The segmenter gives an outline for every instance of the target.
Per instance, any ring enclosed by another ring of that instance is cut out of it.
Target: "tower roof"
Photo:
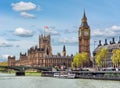
[[[66,51],[65,44],[63,47],[63,51]]]
[[[81,27],[89,27],[88,22],[87,24],[87,19],[85,11],[85,9],[83,15],[82,20]]]
[[[81,19],[86,19],[87,20],[86,14],[85,13],[85,9],[84,11],[83,18]]]

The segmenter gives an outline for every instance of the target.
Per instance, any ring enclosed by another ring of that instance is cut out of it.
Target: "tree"
[[[77,67],[77,68],[82,67],[83,67],[84,63],[87,63],[89,60],[88,54],[85,52],[81,52],[83,53],[76,54],[74,57],[73,61],[71,65],[72,65],[72,68]]]
[[[108,54],[108,50],[105,48],[100,49],[98,52],[97,52],[95,56],[95,60],[96,64],[100,67],[106,67],[107,63]]]
[[[113,52],[112,61],[115,67],[119,66],[120,64],[120,49],[116,49],[118,50],[113,50],[112,54]]]
[[[0,62],[0,66],[8,66],[8,62]]]

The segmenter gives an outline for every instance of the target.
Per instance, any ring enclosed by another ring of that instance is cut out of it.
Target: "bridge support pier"
[[[18,71],[17,73],[16,71],[16,76],[25,76],[25,72],[23,71]]]

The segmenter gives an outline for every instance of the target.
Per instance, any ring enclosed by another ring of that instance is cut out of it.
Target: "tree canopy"
[[[108,50],[105,48],[100,49],[96,54],[95,57],[95,61],[97,65],[97,66],[104,67],[106,66],[106,64],[108,56]]]
[[[116,65],[116,67],[120,65],[120,49],[116,49],[118,50],[113,50],[112,54],[113,52],[112,61],[114,65],[115,67]]]
[[[75,67],[82,67],[84,63],[88,62],[89,60],[88,54],[85,52],[81,52],[83,53],[79,53],[75,55],[72,63],[72,68]]]
[[[0,66],[8,66],[8,62],[0,62]]]

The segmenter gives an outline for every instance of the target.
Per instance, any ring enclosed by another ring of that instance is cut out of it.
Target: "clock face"
[[[88,31],[84,31],[84,35],[87,36],[89,35]]]

